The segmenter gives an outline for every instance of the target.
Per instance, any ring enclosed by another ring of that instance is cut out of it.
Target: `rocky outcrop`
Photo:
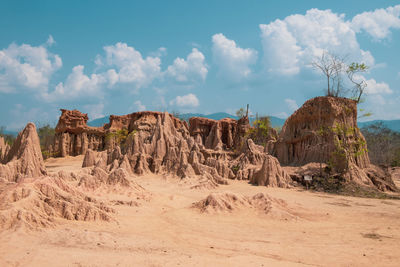
[[[233,149],[237,148],[239,144],[241,144],[245,135],[247,131],[250,127],[248,117],[244,117],[239,120],[236,120],[228,118],[223,119],[218,121],[206,118],[194,117],[189,119],[190,128],[189,129],[190,135],[193,136],[196,141],[199,145],[204,145],[205,148],[210,149],[219,150],[223,149],[226,150]]]
[[[10,146],[6,143],[4,138],[1,135],[0,138],[0,163],[4,163],[4,162],[6,159],[8,153],[10,149]]]
[[[111,128],[127,127],[129,133],[121,149],[118,145],[104,152],[87,151],[84,160],[83,167],[96,166],[105,170],[110,171],[119,168],[123,168],[136,175],[141,175],[149,172],[166,175],[174,175],[182,178],[191,177],[201,177],[213,184],[222,184],[227,183],[227,179],[250,179],[254,173],[260,169],[267,155],[262,146],[255,145],[250,138],[242,143],[239,151],[226,148],[229,144],[226,140],[233,140],[242,131],[237,121],[227,119],[216,121],[200,118],[192,118],[191,123],[191,128],[188,129],[186,123],[180,121],[168,113],[161,113],[147,112],[128,122],[126,118],[115,120],[104,127]],[[281,186],[283,183],[269,183],[270,186]]]
[[[274,154],[282,165],[291,165],[300,166],[312,162],[332,163],[338,171],[344,171],[348,168],[348,164],[353,163],[360,168],[364,168],[369,165],[369,161],[365,139],[357,126],[357,105],[356,101],[346,98],[326,97],[316,97],[308,101],[292,115],[286,120],[274,149]]]
[[[392,180],[390,173],[384,171],[377,166],[371,165],[369,160],[365,138],[357,126],[357,102],[348,98],[326,97],[317,97],[306,102],[303,106],[287,119],[276,143],[274,149],[274,154],[282,165],[299,167],[289,169],[291,178],[302,183],[305,175],[313,177],[337,177],[345,181],[377,188],[382,191],[398,191]]]
[[[57,223],[56,219],[61,219],[81,221],[94,221],[98,220],[105,221],[112,221],[111,215],[114,211],[113,209],[101,202],[84,194],[75,188],[71,186],[63,179],[59,177],[50,177],[46,176],[32,180],[27,179],[16,184],[12,183],[3,185],[0,192],[0,230],[13,229],[23,227],[31,229],[53,226]]]
[[[276,158],[270,155],[266,155],[261,169],[254,174],[250,180],[251,183],[257,185],[277,187],[282,187],[284,188],[289,187],[291,180],[290,176],[283,170]]]
[[[74,156],[86,153],[87,149],[98,150],[103,150],[104,148],[105,130],[101,127],[91,127],[87,126],[88,116],[85,114],[77,110],[69,110],[61,109],[62,112],[55,130],[56,133],[55,138],[55,142],[53,148],[56,155],[64,157],[70,155]]]
[[[0,164],[0,177],[10,181],[16,181],[26,177],[37,177],[45,175],[46,171],[41,151],[39,138],[37,134],[35,125],[32,123],[28,123],[22,132],[20,132],[13,145],[9,151],[4,161],[5,164]]]

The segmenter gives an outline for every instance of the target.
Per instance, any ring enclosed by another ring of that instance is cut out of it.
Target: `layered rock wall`
[[[93,127],[87,126],[88,116],[85,114],[77,110],[69,110],[61,109],[62,112],[55,130],[56,134],[53,149],[56,155],[64,157],[70,155],[74,156],[86,153],[87,149],[98,150],[104,150],[105,131],[103,127]]]
[[[237,148],[243,141],[243,139],[247,131],[250,127],[248,117],[244,117],[238,120],[227,118],[218,121],[206,118],[194,117],[189,119],[189,131],[191,136],[193,136],[196,141],[199,145],[204,145],[206,149],[222,150],[220,149],[228,150]]]
[[[281,164],[286,165],[300,166],[313,162],[319,162],[333,164],[337,169],[342,170],[348,169],[348,164],[352,163],[361,168],[366,168],[369,164],[369,160],[366,143],[365,139],[357,126],[357,105],[356,101],[346,98],[324,97],[316,97],[305,102],[303,106],[299,109],[286,120],[274,149],[274,153]]]

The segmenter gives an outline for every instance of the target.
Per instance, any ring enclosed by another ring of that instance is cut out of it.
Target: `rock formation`
[[[199,145],[204,145],[208,149],[220,150],[222,149],[227,150],[237,148],[249,127],[249,122],[247,117],[237,120],[226,118],[218,121],[206,118],[194,117],[189,119],[190,128],[189,129],[190,135],[193,136],[196,141]]]
[[[356,101],[346,98],[328,97],[316,97],[305,102],[303,106],[287,119],[275,145],[274,154],[282,165],[295,166],[299,166],[298,170],[290,170],[292,178],[296,180],[301,180],[299,176],[304,176],[304,173],[308,172],[318,176],[323,172],[323,176],[338,175],[345,179],[348,182],[354,182],[361,185],[374,186],[381,190],[397,190],[389,174],[382,171],[379,167],[371,165],[369,159],[367,151],[367,145],[364,137],[357,126],[357,105]],[[319,163],[324,166],[323,170],[319,168]],[[300,167],[307,164],[308,168]]]
[[[103,203],[82,193],[70,186],[62,179],[58,177],[44,177],[33,180],[25,180],[17,184],[10,183],[2,186],[0,194],[0,230],[26,227],[29,229],[35,229],[39,227],[46,227],[55,225],[57,219],[76,220],[85,221],[102,220],[109,221],[113,219],[110,215],[114,210]]]
[[[357,125],[357,105],[356,101],[346,98],[328,97],[316,97],[305,102],[303,106],[300,108],[286,120],[275,146],[275,154],[281,164],[300,166],[312,162],[333,163],[337,169],[343,169],[347,168],[347,163],[353,163],[362,169],[369,165],[369,160],[365,140]]]
[[[10,148],[11,147],[7,144],[2,136],[0,136],[0,163],[4,163],[4,161],[5,161]]]
[[[87,125],[88,116],[76,110],[69,110],[61,109],[62,112],[55,130],[56,134],[55,137],[54,150],[57,155],[64,157],[70,155],[74,156],[86,153],[87,149],[98,150],[103,150],[104,148],[105,130],[101,127],[91,127]]]
[[[4,160],[4,164],[0,164],[0,177],[10,181],[17,181],[25,177],[37,177],[45,175],[46,171],[40,147],[39,138],[37,134],[35,125],[32,123],[28,123],[26,127],[19,134]]]
[[[138,199],[143,199],[147,197],[147,192],[140,186],[130,179],[130,172],[121,167],[129,167],[123,157],[121,166],[113,167],[113,164],[107,165],[107,152],[94,152],[88,149],[88,154],[95,153],[104,155],[102,163],[98,163],[105,168],[95,167],[85,168],[75,173],[68,173],[62,170],[57,174],[47,174],[40,148],[40,143],[34,123],[28,123],[24,130],[20,132],[5,159],[6,164],[0,164],[0,230],[25,226],[29,229],[54,225],[57,219],[78,220],[86,221],[97,220],[103,220],[108,221],[112,220],[113,209],[107,205],[114,202],[103,203],[92,196],[99,192],[113,192],[115,196],[124,195]],[[85,164],[94,165],[88,159],[94,159],[97,155],[87,157]],[[119,153],[111,153],[110,157],[120,157]],[[115,203],[126,203],[117,199]]]
[[[82,167],[96,166],[108,171],[119,168],[123,168],[132,173],[140,175],[150,172],[167,175],[174,175],[182,178],[189,177],[201,177],[213,184],[227,183],[227,179],[250,179],[255,172],[260,169],[266,156],[263,147],[255,145],[251,139],[244,141],[245,132],[249,125],[247,118],[237,121],[230,119],[225,119],[218,121],[201,118],[191,118],[190,126],[167,113],[149,112],[141,112],[123,116],[110,116],[110,123],[104,126],[105,131],[118,131],[118,129],[127,129],[125,141],[119,143],[107,144],[107,152],[98,152],[87,149]],[[265,185],[278,186],[284,185],[281,183],[270,184],[266,181]],[[234,147],[236,139],[241,140],[239,147]]]
[[[291,180],[290,176],[282,169],[277,159],[270,155],[266,155],[261,169],[254,174],[250,180],[251,183],[257,185],[269,186],[278,187],[289,187]]]

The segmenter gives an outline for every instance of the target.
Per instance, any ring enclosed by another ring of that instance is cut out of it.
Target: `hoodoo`
[[[281,164],[299,166],[314,162],[321,162],[326,163],[335,161],[336,163],[341,165],[345,162],[350,162],[355,164],[359,167],[364,168],[369,165],[369,159],[365,140],[357,125],[357,105],[356,101],[346,98],[328,97],[316,97],[305,102],[303,106],[300,108],[286,120],[275,146],[275,154]]]
[[[0,177],[7,179],[9,181],[16,181],[25,177],[37,177],[45,175],[46,171],[41,151],[39,138],[37,134],[35,125],[32,123],[28,123],[24,129],[19,134],[13,145],[4,158],[4,164],[0,164]]]

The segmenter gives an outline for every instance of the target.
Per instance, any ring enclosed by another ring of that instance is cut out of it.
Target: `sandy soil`
[[[189,184],[178,179],[152,175],[131,178],[151,193],[150,199],[141,201],[139,207],[116,205],[115,222],[74,222],[62,220],[58,226],[37,231],[18,230],[0,233],[0,266],[200,266],[383,266],[400,266],[400,201],[346,197],[306,191],[297,188],[285,189],[250,186],[246,181],[232,181],[228,185],[209,190],[190,189]],[[203,199],[212,192],[223,192],[228,191],[248,196],[252,196],[259,192],[264,192],[273,197],[284,200],[287,204],[286,210],[295,216],[289,218],[248,210],[219,213],[202,213],[192,207],[193,203]],[[82,157],[70,157],[65,159],[50,159],[46,163],[49,172],[80,169]]]

